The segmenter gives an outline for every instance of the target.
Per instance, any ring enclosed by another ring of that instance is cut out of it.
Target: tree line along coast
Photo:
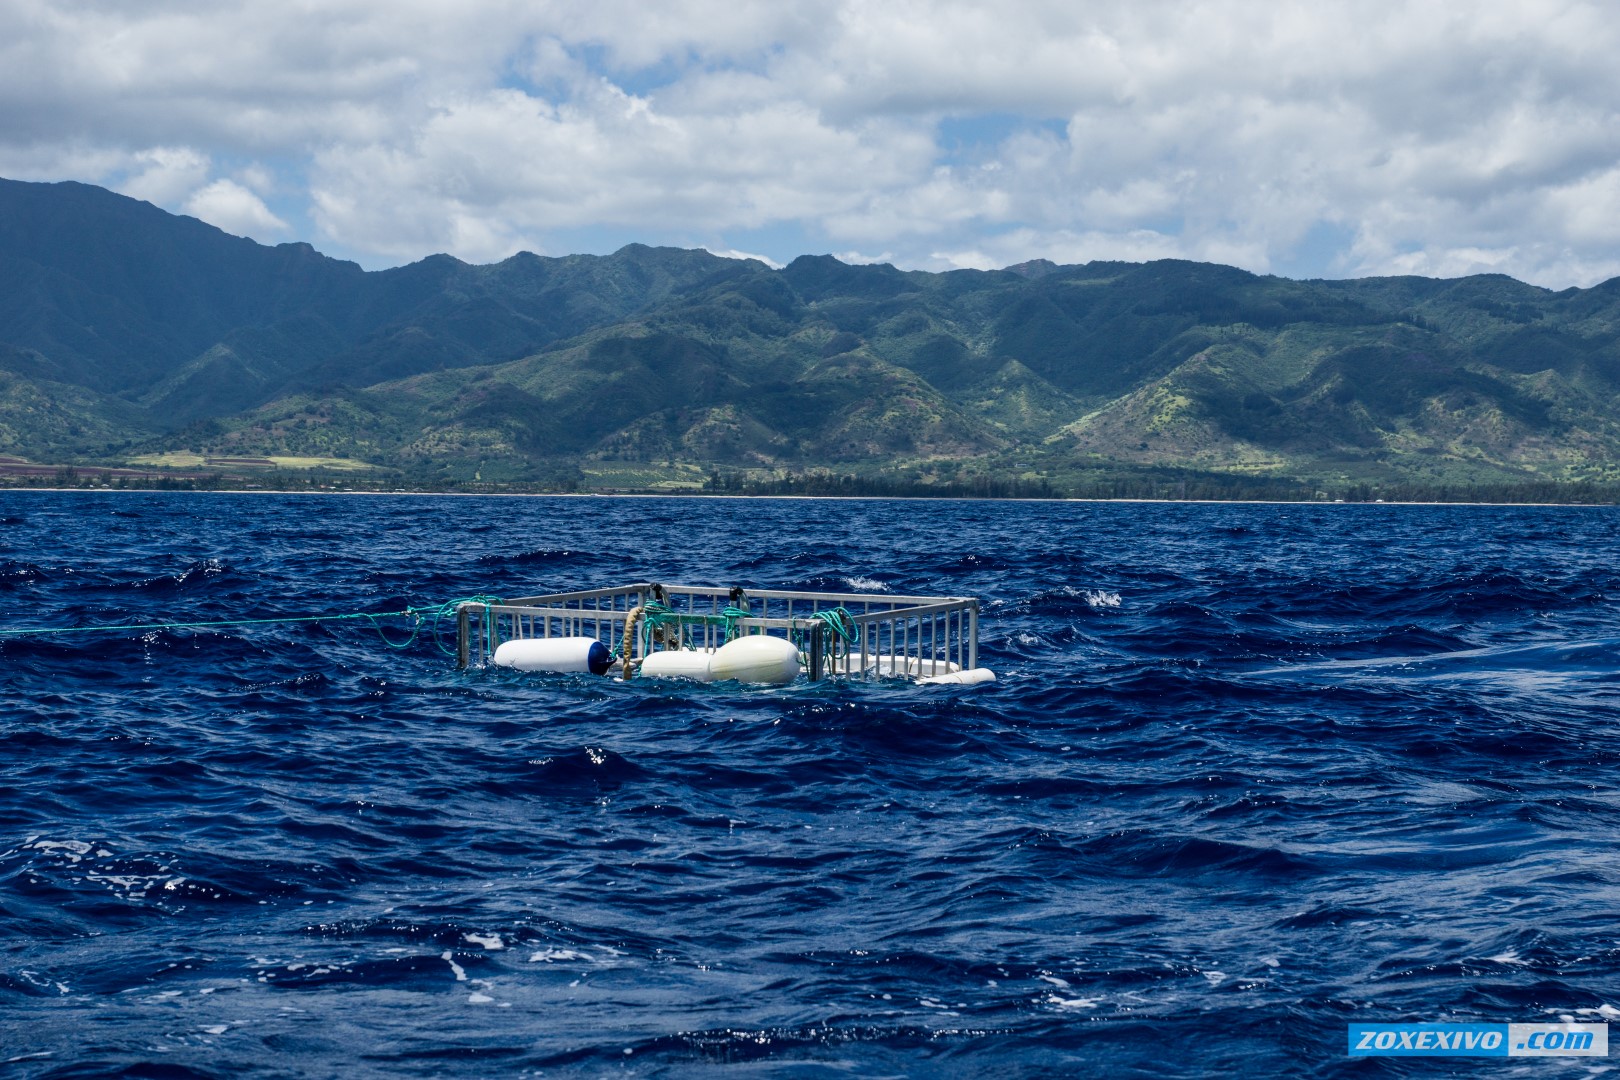
[[[631,245],[609,256],[520,256],[484,267],[441,256],[374,273],[294,243],[270,248],[88,185],[0,182],[0,260],[12,301],[0,306],[0,485],[45,486],[992,497],[1544,502],[1615,502],[1620,483],[1620,282],[1553,292],[1499,276],[1296,281],[1195,262],[1024,264],[997,271],[913,272],[807,255],[782,268],[695,251]]]

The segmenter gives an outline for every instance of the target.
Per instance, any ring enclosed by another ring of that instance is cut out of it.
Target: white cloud
[[[892,263],[895,258],[892,252],[885,251],[879,254],[869,254],[854,250],[833,253],[834,257],[840,261],[850,265],[862,265]]]
[[[195,192],[205,181],[211,169],[211,161],[207,155],[185,147],[159,147],[134,154],[129,163],[131,170],[116,187],[121,193],[162,206],[174,206]]]
[[[276,217],[256,194],[232,180],[219,178],[196,191],[183,204],[184,211],[227,232],[263,241],[279,238],[288,232],[287,223]]]
[[[116,149],[77,143],[49,144],[7,144],[0,141],[0,176],[10,179],[35,182],[74,179],[86,182],[100,181],[120,171],[129,161],[129,154]]]
[[[766,227],[852,251],[880,250],[899,266],[1007,264],[1033,258],[1216,257],[1262,271],[1303,256],[1321,273],[1451,273],[1484,266],[1549,285],[1588,284],[1614,272],[1620,217],[1620,85],[1611,75],[1620,24],[1601,0],[1317,0],[1091,0],[990,5],[966,0],[569,2],[565,0],[337,0],[314,7],[172,1],[135,6],[17,0],[0,7],[0,173],[101,182],[175,210],[194,204],[261,234],[289,218],[288,199],[316,225],[315,241],[376,262],[414,259],[440,249],[477,261],[601,234],[724,247]],[[1334,251],[1308,250],[1324,230],[1350,239]]]
[[[261,196],[267,196],[277,189],[278,185],[273,172],[262,164],[252,163],[237,170],[235,177],[242,185]]]
[[[427,245],[455,245],[453,222],[470,215],[496,218],[514,232],[531,234],[605,224],[657,231],[672,226],[699,232],[753,228],[779,221],[822,218],[866,197],[869,190],[894,188],[931,156],[927,136],[878,120],[843,129],[828,126],[811,110],[793,102],[771,102],[723,115],[675,115],[659,111],[651,101],[602,83],[561,106],[513,89],[500,89],[442,106],[422,124],[408,145],[340,146],[317,155],[312,184],[322,230],[363,247],[405,256]],[[472,258],[478,252],[449,246],[450,253]]]
[[[709,253],[722,258],[745,261],[758,261],[777,270],[786,265],[767,256],[731,249],[717,250],[709,248],[705,248]]]
[[[1106,232],[1041,231],[1030,229],[1020,229],[987,238],[983,247],[957,251],[940,251],[929,253],[929,269],[993,269],[1039,258],[1062,264],[1108,261],[1141,262],[1169,258],[1190,258],[1229,262],[1215,257],[1216,252],[1186,252],[1178,238],[1149,230]]]

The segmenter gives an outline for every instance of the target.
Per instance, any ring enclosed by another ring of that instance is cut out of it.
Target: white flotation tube
[[[639,672],[642,677],[666,677],[685,678],[707,683],[714,679],[711,669],[712,652],[708,651],[674,649],[653,652],[642,661]]]
[[[611,665],[611,655],[607,646],[598,639],[586,637],[556,637],[513,640],[504,642],[498,646],[492,658],[494,665],[528,671],[605,674]]]
[[[887,676],[941,676],[961,672],[961,666],[953,662],[913,656],[900,656],[884,654],[867,657],[866,673]]]
[[[737,638],[720,647],[711,658],[709,668],[714,679],[782,685],[793,682],[800,674],[799,652],[797,646],[782,638],[760,635],[751,635]]]
[[[923,677],[917,681],[923,684],[956,684],[969,685],[996,681],[996,677],[992,669],[980,667]]]

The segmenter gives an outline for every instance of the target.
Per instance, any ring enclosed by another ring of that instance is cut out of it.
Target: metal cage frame
[[[674,647],[713,651],[734,635],[768,634],[792,640],[801,648],[801,659],[811,679],[858,674],[915,677],[936,676],[977,668],[979,604],[977,598],[828,592],[639,583],[533,596],[500,602],[465,601],[457,606],[457,660],[462,668],[487,663],[503,641],[558,637],[589,637],[601,641],[622,658],[627,647],[634,666],[652,652]],[[657,633],[636,628],[631,617],[646,610],[649,603],[662,605]],[[834,618],[853,640],[846,640],[826,617],[829,612],[842,612]]]

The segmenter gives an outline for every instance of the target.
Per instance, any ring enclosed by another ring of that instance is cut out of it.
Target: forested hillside
[[[808,255],[782,269],[693,251],[630,246],[610,256],[517,257],[476,267],[443,255],[380,273],[326,258],[303,243],[266,247],[94,187],[0,182],[0,455],[88,464],[159,460],[181,451],[210,458],[339,460],[378,467],[420,482],[537,482],[621,475],[760,483],[817,475],[963,485],[1016,481],[1060,493],[1085,479],[1173,472],[1257,484],[1286,481],[1398,485],[1607,484],[1620,478],[1620,282],[1554,293],[1503,277],[1299,282],[1189,262],[1026,264],[1000,271],[908,272]]]

